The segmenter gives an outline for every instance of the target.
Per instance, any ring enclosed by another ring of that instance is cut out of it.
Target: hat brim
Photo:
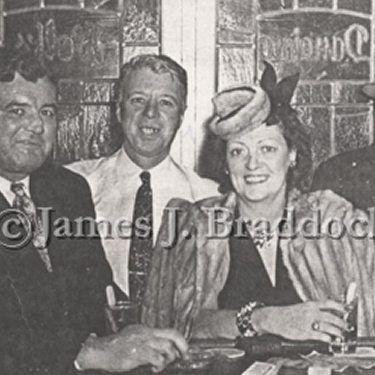
[[[375,100],[375,83],[371,83],[367,84],[362,87],[362,91],[365,95],[371,99]]]
[[[218,94],[214,99],[215,110],[216,114],[213,118],[209,126],[212,132],[225,140],[228,140],[255,128],[264,123],[269,115],[271,106],[269,98],[266,92],[262,88],[253,86],[251,97],[247,104],[241,103],[236,109],[232,104],[232,96],[238,94],[235,90],[227,91]],[[230,108],[231,112],[225,113],[224,117],[217,115],[219,112],[215,103],[217,103],[217,97],[219,97],[221,107],[226,108]],[[228,101],[230,105],[226,105]]]

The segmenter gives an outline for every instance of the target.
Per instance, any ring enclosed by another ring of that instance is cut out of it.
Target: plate
[[[189,349],[188,353],[190,358],[186,360],[178,360],[171,365],[172,369],[177,369],[183,371],[190,372],[205,369],[209,367],[214,357],[214,355],[211,351],[206,349],[202,349],[194,347]]]

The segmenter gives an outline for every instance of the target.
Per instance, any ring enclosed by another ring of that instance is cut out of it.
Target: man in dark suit
[[[350,201],[356,207],[365,210],[371,207],[375,207],[375,144],[372,144],[365,148],[345,152],[336,156],[321,164],[315,172],[311,188],[311,191],[329,189]]]
[[[335,156],[320,165],[315,172],[311,188],[311,191],[329,189],[349,200],[356,207],[365,210],[371,207],[375,207],[375,142],[369,146],[364,148],[348,151]],[[363,93],[372,99],[375,99],[375,84],[367,84],[362,89]]]
[[[95,217],[91,194],[87,184],[83,178],[59,166],[54,165],[49,157],[56,137],[56,87],[45,71],[30,55],[13,56],[3,51],[0,61],[0,330],[0,374],[31,374],[44,373],[54,375],[74,373],[78,369],[94,369],[116,371],[126,371],[143,364],[152,364],[157,371],[186,350],[186,342],[174,331],[153,330],[140,326],[132,326],[115,335],[103,336],[105,296],[105,287],[112,282],[112,275],[104,255],[99,238],[88,221],[85,225],[80,225],[78,218]]]

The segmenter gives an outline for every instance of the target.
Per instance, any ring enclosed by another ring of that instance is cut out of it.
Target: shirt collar
[[[4,196],[8,202],[12,205],[14,198],[15,194],[10,189],[12,182],[5,178],[1,176],[0,177],[0,191]],[[23,179],[15,182],[18,183],[23,183],[25,186],[26,191],[29,196],[30,196],[30,176],[28,176]]]
[[[133,162],[127,154],[124,148],[122,146],[121,151],[120,159],[125,163],[127,167],[124,171],[125,175],[132,175],[136,174],[138,175],[143,171],[145,170]],[[154,167],[148,170],[147,171],[151,173],[151,178],[156,178],[162,176],[162,172],[166,171],[169,169],[171,162],[172,164],[172,159],[170,155],[168,155],[163,161]],[[165,176],[162,177],[165,178]]]

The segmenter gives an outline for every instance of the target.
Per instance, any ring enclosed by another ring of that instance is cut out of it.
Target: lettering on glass
[[[90,17],[69,13],[69,17],[61,12],[57,14],[49,14],[47,17],[45,13],[36,14],[34,18],[35,22],[30,22],[31,17],[27,18],[20,16],[7,17],[7,38],[12,41],[20,48],[28,48],[33,50],[40,60],[48,64],[57,77],[64,78],[82,77],[99,78],[117,78],[119,69],[119,26],[117,17]]]
[[[297,62],[303,60],[341,62],[348,58],[355,63],[369,61],[370,57],[364,47],[370,42],[370,35],[369,30],[362,25],[358,24],[351,24],[344,32],[342,36],[334,35],[330,37],[326,36],[308,36],[300,37],[300,29],[296,28],[294,31],[295,36],[293,38],[289,37],[277,38],[265,35],[261,36],[259,42],[259,48],[262,58],[267,60],[281,60],[287,62]]]

